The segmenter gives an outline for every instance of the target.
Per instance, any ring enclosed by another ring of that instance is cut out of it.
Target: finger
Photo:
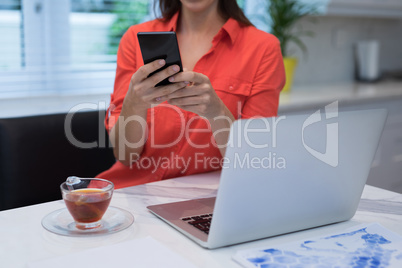
[[[204,93],[204,92],[200,90],[196,87],[188,87],[188,86],[186,82],[179,82],[187,85],[186,87],[180,89],[175,91],[168,95],[169,99],[181,98],[183,97],[196,96],[201,94]]]
[[[151,95],[151,96],[155,98],[158,97],[166,97],[166,99],[169,99],[169,95],[173,93],[186,87],[187,84],[183,82],[177,82],[179,83],[175,83],[161,87],[159,87],[155,88],[155,89]]]
[[[192,82],[196,84],[200,84],[202,83],[209,82],[209,81],[208,77],[200,73],[192,72],[181,72],[169,78],[169,81],[172,82]]]
[[[165,101],[169,99],[169,95],[178,90],[185,88],[187,84],[183,82],[178,82],[180,83],[175,83],[168,85],[155,88],[149,93],[143,97],[144,101],[150,102],[152,103]]]
[[[139,68],[134,74],[132,78],[132,80],[136,80],[141,81],[145,80],[150,74],[159,69],[163,67],[166,63],[166,61],[162,59],[159,59],[144,65]]]
[[[167,78],[175,74],[180,71],[180,67],[177,65],[172,65],[154,74],[150,77],[148,78],[147,83],[149,82],[153,86],[157,84]],[[179,80],[178,82],[180,82]]]
[[[192,97],[187,97],[171,99],[168,101],[169,103],[170,104],[178,106],[191,106],[195,105],[204,104],[205,103],[205,99],[204,96],[190,96]]]

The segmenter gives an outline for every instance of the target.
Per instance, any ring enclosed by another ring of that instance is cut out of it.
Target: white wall
[[[299,59],[299,66],[296,73],[294,82],[295,86],[300,85],[319,84],[343,82],[349,82],[354,80],[354,46],[357,40],[378,39],[380,42],[380,68],[382,71],[397,70],[402,70],[402,19],[383,19],[340,17],[317,17],[315,23],[311,23],[311,19],[307,18],[302,19],[299,24],[305,30],[311,30],[315,33],[315,37],[306,37],[302,38],[308,48],[308,54],[304,55],[298,48],[294,48],[295,54]]]

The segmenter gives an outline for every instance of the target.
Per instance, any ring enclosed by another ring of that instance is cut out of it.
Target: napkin
[[[151,237],[132,240],[108,246],[86,250],[80,252],[45,260],[34,262],[27,264],[27,268],[73,268],[87,267],[106,268],[117,267],[122,268],[143,267],[152,268],[156,267],[173,268],[190,268],[195,266]]]
[[[357,267],[361,268],[382,267],[393,267],[398,268],[402,267],[402,236],[392,232],[377,223],[359,225],[339,233],[335,233],[324,236],[284,244],[273,247],[269,247],[244,250],[238,250],[232,258],[245,267],[296,267],[300,268],[309,267],[335,267],[340,268]]]

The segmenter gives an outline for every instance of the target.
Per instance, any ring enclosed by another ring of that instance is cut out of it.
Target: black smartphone
[[[172,65],[177,64],[180,68],[180,72],[183,71],[178,43],[177,41],[176,32],[138,32],[137,35],[144,63],[146,64],[158,59],[163,59],[167,62],[163,67],[154,72],[149,75],[150,76]],[[166,85],[171,83],[168,78],[155,85],[157,86]]]

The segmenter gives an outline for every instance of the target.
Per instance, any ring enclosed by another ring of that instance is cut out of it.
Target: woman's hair
[[[227,19],[231,17],[245,26],[249,26],[253,25],[244,14],[240,8],[235,0],[218,0],[218,11],[223,18]],[[162,20],[170,20],[176,12],[180,11],[181,5],[180,0],[159,0],[159,5],[162,15]]]

